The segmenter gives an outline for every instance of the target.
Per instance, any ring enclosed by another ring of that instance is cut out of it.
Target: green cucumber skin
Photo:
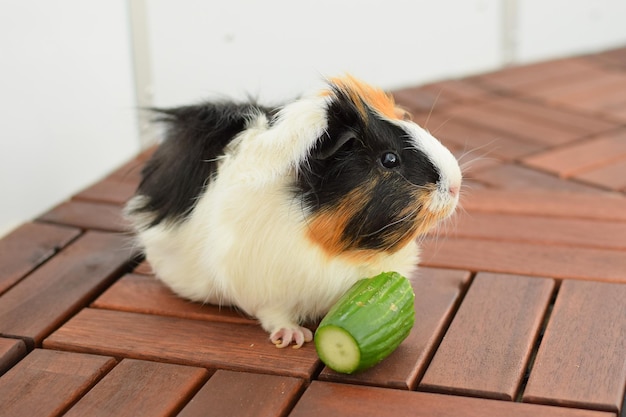
[[[358,281],[331,309],[321,322],[318,329],[331,325],[339,327],[350,333],[355,340],[360,351],[361,356],[358,366],[353,370],[347,373],[357,372],[375,365],[391,354],[408,335],[413,327],[415,317],[414,308],[414,295],[413,290],[408,280],[396,272],[386,272],[373,277]],[[316,346],[322,342],[316,339]]]

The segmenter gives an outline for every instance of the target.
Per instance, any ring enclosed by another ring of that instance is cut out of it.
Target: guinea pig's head
[[[406,113],[395,105],[391,96],[350,76],[329,79],[329,87],[320,93],[325,99],[326,129],[298,168],[297,189],[302,198],[307,216],[308,237],[330,255],[395,252],[452,214],[458,201],[462,175],[456,159],[441,143],[425,130],[405,117]]]

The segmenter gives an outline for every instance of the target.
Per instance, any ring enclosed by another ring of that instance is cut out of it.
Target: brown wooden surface
[[[498,399],[514,400],[520,387],[527,365],[554,288],[554,280],[528,277],[499,275],[481,273],[476,276],[462,304],[426,372],[420,384],[420,388],[431,391],[455,393]]]
[[[314,381],[297,404],[290,416],[295,417],[341,416],[348,417],[410,416],[415,417],[505,417],[615,417],[614,413],[535,405],[446,395],[396,390],[374,387],[361,387],[350,385]]]
[[[177,296],[154,276],[150,275],[127,274],[114,284],[93,303],[91,307],[123,311],[169,316],[187,319],[192,319],[225,322],[251,324],[258,322],[229,307],[221,307],[209,304],[205,305],[183,299]]]
[[[37,223],[25,223],[0,240],[0,294],[6,291],[34,269],[51,257],[79,235],[81,231],[73,228]]]
[[[524,396],[524,401],[572,406],[584,406],[592,403],[594,408],[618,411],[622,405],[626,383],[626,285],[601,283],[582,281],[564,281],[560,288],[553,312],[535,362]]]
[[[409,336],[381,365],[353,375],[339,374],[325,367],[318,378],[322,380],[371,385],[404,389],[414,389],[425,370],[448,325],[457,304],[468,284],[470,273],[465,271],[458,271],[423,268],[412,280],[415,296],[415,306],[416,322]]]
[[[133,195],[138,185],[134,182],[125,181],[122,179],[114,177],[110,177],[92,185],[73,196],[73,199],[120,205],[125,204]]]
[[[626,199],[621,195],[610,193],[594,194],[584,193],[558,192],[546,190],[536,190],[478,189],[468,192],[469,196],[463,200],[463,207],[467,210],[497,213],[519,214],[544,216],[604,220],[611,221],[626,222]]]
[[[300,393],[304,388],[304,380],[290,377],[218,370],[211,378],[191,400],[187,406],[179,413],[178,417],[273,417],[281,417],[287,415],[298,398]]]
[[[62,327],[47,338],[43,346],[47,348],[80,351],[149,360],[164,360],[169,362],[211,368],[242,370],[298,377],[310,379],[319,365],[319,360],[312,344],[308,344],[300,349],[278,349],[269,342],[267,333],[257,325],[236,324],[195,320],[185,320],[176,318],[98,309],[83,309]]]
[[[204,369],[170,364],[124,359],[63,416],[68,417],[96,417],[100,416],[131,417],[164,417],[174,415],[189,399],[208,376],[208,372]]]
[[[117,278],[119,272],[124,269],[132,255],[132,251],[127,246],[125,238],[118,235],[89,231],[56,256],[3,295],[0,304],[0,334],[24,338],[29,345],[39,345],[44,337],[83,307],[92,297],[102,291],[105,286]]]
[[[3,376],[0,381],[0,415],[9,417],[34,417],[59,416],[87,391],[110,369],[115,365],[115,359],[107,357],[36,349]]]
[[[436,233],[448,233],[454,237],[459,237],[500,241],[529,242],[544,245],[566,246],[615,250],[626,250],[626,222],[618,222],[536,216],[474,212],[469,210],[458,214],[454,221],[454,228],[443,228]]]
[[[121,207],[115,204],[97,203],[89,201],[72,200],[60,204],[38,218],[39,221],[72,226],[81,228],[113,232],[124,232],[130,228],[123,217]]]
[[[458,157],[465,176],[458,213],[422,240],[421,266],[414,278],[416,322],[407,340],[389,357],[371,369],[354,375],[340,375],[322,366],[312,342],[299,349],[275,349],[258,323],[230,309],[192,303],[173,296],[138,255],[120,211],[140,181],[140,172],[155,147],[146,150],[111,173],[0,240],[0,416],[97,415],[165,415],[338,416],[623,417],[626,380],[626,156],[623,145],[626,128],[626,48],[595,54],[537,63],[456,80],[445,80],[393,92],[397,101]]]
[[[4,373],[25,356],[27,352],[26,345],[22,340],[4,338],[0,337],[0,376]]]
[[[626,257],[623,250],[606,250],[560,246],[546,246],[530,243],[483,240],[464,238],[454,238],[450,236],[443,239],[428,241],[424,247],[422,264],[431,267],[449,267],[467,270],[551,277],[562,279],[591,279],[595,280],[626,283]]]

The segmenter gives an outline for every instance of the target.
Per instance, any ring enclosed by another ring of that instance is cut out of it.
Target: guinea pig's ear
[[[407,121],[411,121],[412,119],[412,115],[406,110],[399,106],[395,106],[394,111],[394,112],[398,119],[399,119]]]
[[[327,134],[326,133],[314,148],[312,152],[312,158],[323,160],[335,155],[339,151],[351,147],[356,138],[355,132],[349,131],[338,136],[336,139]]]

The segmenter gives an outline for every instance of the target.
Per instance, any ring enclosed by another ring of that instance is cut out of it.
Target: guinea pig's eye
[[[400,165],[400,161],[399,157],[396,153],[388,151],[388,152],[383,153],[380,158],[380,162],[385,168],[390,169],[397,167]]]

